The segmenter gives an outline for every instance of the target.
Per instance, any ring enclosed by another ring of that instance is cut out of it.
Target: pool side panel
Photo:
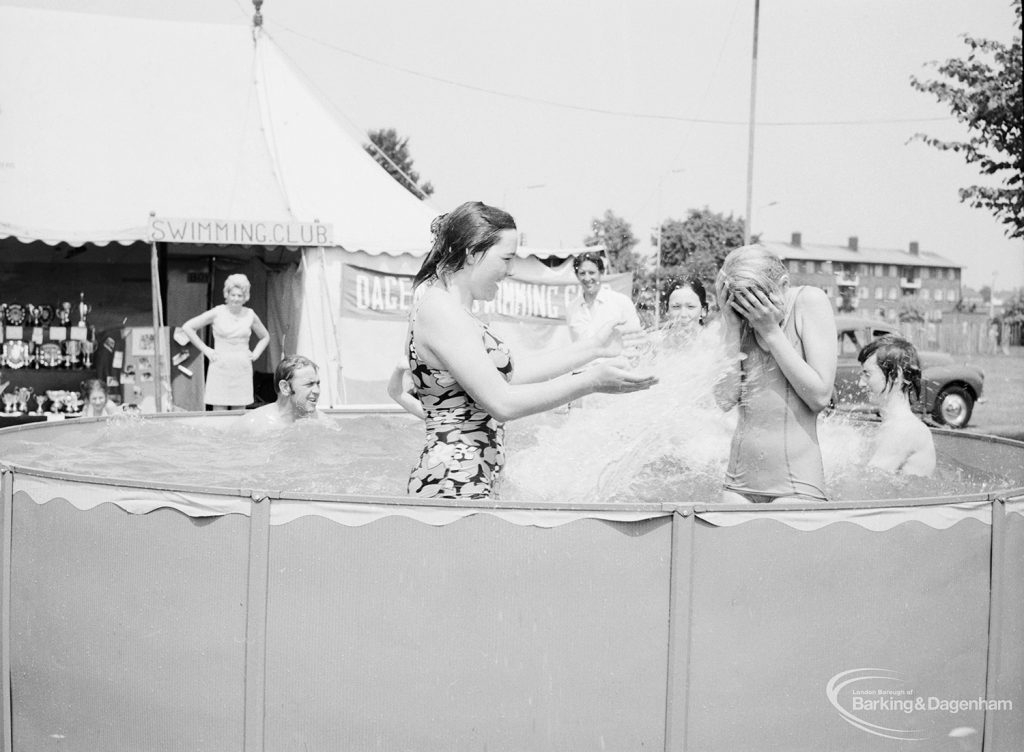
[[[83,513],[58,497],[42,505],[22,492],[14,491],[11,601],[13,746],[18,751],[61,748],[115,751],[206,749],[235,750],[242,749],[247,537],[248,519],[237,514],[199,521],[168,509],[135,516],[109,503]],[[75,488],[70,484],[65,495],[74,496]]]
[[[710,752],[757,750],[876,752],[880,749],[927,749],[931,752],[963,749],[947,732],[960,725],[981,729],[984,712],[943,713],[861,712],[868,722],[900,730],[921,728],[928,741],[894,742],[850,724],[830,702],[826,690],[832,677],[863,668],[897,673],[918,696],[979,698],[985,695],[991,525],[969,518],[943,530],[912,521],[884,531],[872,531],[848,522],[805,532],[765,518],[729,528],[697,522],[695,549],[693,641],[690,663],[692,689],[688,749]],[[855,689],[881,690],[883,682],[872,680],[847,687],[839,696],[839,703],[849,711]]]
[[[998,601],[998,610],[993,621],[992,647],[995,653],[991,668],[989,699],[1011,702],[1013,708],[993,709],[986,716],[985,752],[1024,749],[1024,494],[996,505],[994,513],[1002,513],[1002,556],[993,564],[1001,567],[1000,577],[994,577],[1002,586],[992,594]]]
[[[530,750],[663,749],[670,540],[669,518],[631,523],[582,520],[550,529],[516,525],[483,513],[440,527],[395,516],[360,527],[344,527],[312,516],[271,528],[266,737],[268,749],[446,749]]]

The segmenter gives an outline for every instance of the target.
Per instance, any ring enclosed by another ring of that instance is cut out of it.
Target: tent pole
[[[161,359],[163,312],[161,297],[161,289],[159,271],[159,255],[156,241],[151,241],[151,279],[152,317],[154,333],[154,392],[156,412],[163,412],[163,405]]]

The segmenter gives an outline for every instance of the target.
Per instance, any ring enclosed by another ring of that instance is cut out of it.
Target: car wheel
[[[968,424],[973,411],[974,399],[966,388],[957,386],[951,386],[942,390],[936,400],[933,410],[933,416],[939,424],[944,424],[952,428],[962,428]]]

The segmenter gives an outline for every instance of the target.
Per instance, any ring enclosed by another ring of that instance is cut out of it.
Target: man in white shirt
[[[573,261],[574,270],[581,286],[581,295],[568,306],[566,316],[573,342],[594,334],[596,330],[609,321],[624,321],[622,331],[640,330],[641,325],[632,300],[624,294],[603,287],[601,281],[605,271],[604,259],[599,253],[588,252],[575,257]]]

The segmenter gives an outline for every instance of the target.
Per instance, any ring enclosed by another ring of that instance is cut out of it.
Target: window
[[[815,261],[814,264],[816,273],[820,274],[825,272],[824,265],[824,261]]]
[[[869,289],[866,287],[859,287],[859,297],[862,299],[867,299],[869,296]]]
[[[897,298],[897,287],[893,287],[889,289],[888,299],[892,300],[896,300]]]
[[[884,297],[884,292],[882,287],[875,287],[875,300],[882,300]]]
[[[930,300],[930,291],[927,287],[920,290],[920,298],[923,300]]]
[[[878,277],[884,276],[884,265],[877,264],[873,266],[873,276]]]
[[[788,262],[789,271],[794,274],[798,272],[798,262],[791,258]]]
[[[888,268],[888,276],[894,277],[898,277],[898,271],[897,266],[891,264]]]

